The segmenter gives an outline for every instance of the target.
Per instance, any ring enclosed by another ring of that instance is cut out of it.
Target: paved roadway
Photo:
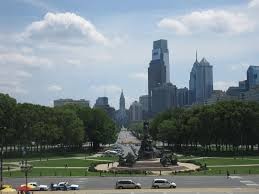
[[[250,176],[234,176],[228,179],[223,176],[173,176],[175,177],[169,176],[163,176],[160,178],[166,178],[171,181],[173,181],[177,184],[177,188],[259,188],[259,175],[252,175]],[[51,182],[56,183],[62,181],[68,181],[69,183],[78,184],[81,189],[113,189],[117,180],[120,179],[130,179],[135,181],[141,183],[142,187],[147,189],[151,187],[152,180],[158,177],[150,176],[139,177],[134,177],[77,177],[79,178],[73,177],[47,177],[29,178],[28,181],[33,182],[35,181],[41,184],[45,184],[50,185]],[[7,184],[11,184],[16,187],[22,184],[24,184],[25,180],[24,178],[5,178],[4,181]]]
[[[128,155],[128,153],[131,153],[137,157],[136,154],[138,151],[140,147],[139,144],[140,146],[141,141],[136,138],[132,133],[125,128],[122,128],[118,136],[116,143],[123,151],[123,153],[124,157]],[[135,149],[135,153],[134,151],[133,149]],[[137,145],[139,146],[136,146]]]
[[[171,189],[165,189],[157,190],[153,189],[129,190],[88,190],[70,191],[66,191],[67,194],[148,194],[152,193],[159,194],[207,194],[258,194],[259,190],[257,189],[247,189],[243,188],[241,189],[229,189],[223,188],[219,189],[207,188],[205,189],[175,189],[177,190]],[[50,192],[44,192],[44,194],[60,194],[60,192],[59,191],[53,192],[48,191]],[[42,194],[42,192],[34,192],[34,194]]]

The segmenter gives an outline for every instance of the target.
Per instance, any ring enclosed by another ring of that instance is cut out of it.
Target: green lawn
[[[90,172],[85,169],[44,169],[40,169],[36,168],[38,169],[32,169],[32,170],[28,175],[28,177],[32,177],[49,176],[58,176],[62,177],[77,176],[82,176],[80,177],[89,176],[100,176],[100,172]],[[24,173],[20,171],[15,171],[13,172],[5,172],[3,173],[4,177],[25,177]],[[113,173],[103,173],[105,172],[101,173],[101,176],[114,176],[116,175]],[[127,174],[117,174],[116,176],[129,176],[128,172]],[[130,175],[137,176],[143,176],[143,174],[132,174]]]
[[[194,159],[197,161],[203,164],[204,166],[205,162],[207,166],[218,165],[238,165],[255,164],[259,164],[259,159],[257,160],[249,158],[243,158],[245,159],[239,158],[234,159],[236,158],[206,158],[204,159]]]
[[[33,167],[65,167],[67,165],[69,167],[88,167],[92,164],[96,164],[105,163],[107,162],[99,161],[90,160],[76,159],[62,159],[60,160],[53,160],[43,161],[31,162],[29,163],[33,165]]]
[[[91,155],[87,153],[88,154],[80,153],[68,153],[66,154],[42,154],[42,160],[46,160],[47,158],[50,159],[66,158],[77,157],[91,157]],[[10,158],[4,158],[4,162],[18,162],[25,159],[24,157],[20,157],[18,158],[14,158],[8,159]],[[38,153],[37,156],[27,156],[27,160],[40,160],[40,156]]]
[[[178,173],[178,175],[225,175],[227,174],[227,170],[229,171],[230,175],[247,174],[259,174],[259,167],[219,167],[221,168],[216,167],[214,168],[209,168],[208,170],[204,171],[189,172],[183,173]]]

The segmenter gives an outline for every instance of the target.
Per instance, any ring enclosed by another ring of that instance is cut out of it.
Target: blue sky
[[[201,61],[203,56],[213,65],[214,81],[214,88],[224,90],[231,85],[237,85],[239,80],[244,80],[246,76],[246,70],[249,65],[258,65],[259,41],[258,32],[259,0],[216,0],[212,1],[204,0],[144,0],[140,1],[134,0],[72,0],[9,0],[0,2],[0,92],[9,94],[14,97],[20,102],[28,102],[52,106],[54,99],[63,98],[88,99],[93,106],[97,97],[105,95],[109,97],[110,104],[117,108],[121,89],[123,89],[126,99],[126,105],[128,106],[141,95],[147,94],[147,69],[151,58],[152,42],[158,39],[167,39],[170,53],[170,64],[171,82],[179,87],[188,86],[189,74],[195,59],[195,51],[198,50],[198,57]]]

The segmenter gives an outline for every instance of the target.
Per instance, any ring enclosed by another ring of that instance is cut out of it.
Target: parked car
[[[139,183],[135,183],[134,181],[130,180],[118,180],[116,183],[116,184],[115,188],[118,189],[141,189],[141,184]]]
[[[116,151],[112,150],[107,150],[103,153],[106,155],[115,155],[116,156],[120,154]]]
[[[156,189],[161,188],[176,188],[176,183],[172,182],[170,182],[166,179],[154,179],[152,183],[152,188],[158,188]]]
[[[46,185],[40,185],[36,182],[31,182],[27,183],[28,187],[31,187],[33,189],[31,190],[38,191],[46,191],[50,188]],[[21,187],[26,185],[24,184],[22,185],[21,186]]]
[[[79,185],[73,184],[70,185],[68,182],[60,182],[57,184],[51,184],[50,188],[52,189],[50,190],[64,190],[62,191],[67,190],[77,190],[79,189]]]

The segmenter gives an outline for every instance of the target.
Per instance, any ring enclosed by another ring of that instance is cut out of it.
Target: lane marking
[[[250,183],[245,185],[249,186],[259,186],[259,184],[253,183]]]
[[[240,181],[241,183],[248,184],[253,184],[255,182],[248,180],[243,180],[245,181]]]
[[[229,178],[234,179],[244,179],[242,177],[238,176],[229,176]]]

